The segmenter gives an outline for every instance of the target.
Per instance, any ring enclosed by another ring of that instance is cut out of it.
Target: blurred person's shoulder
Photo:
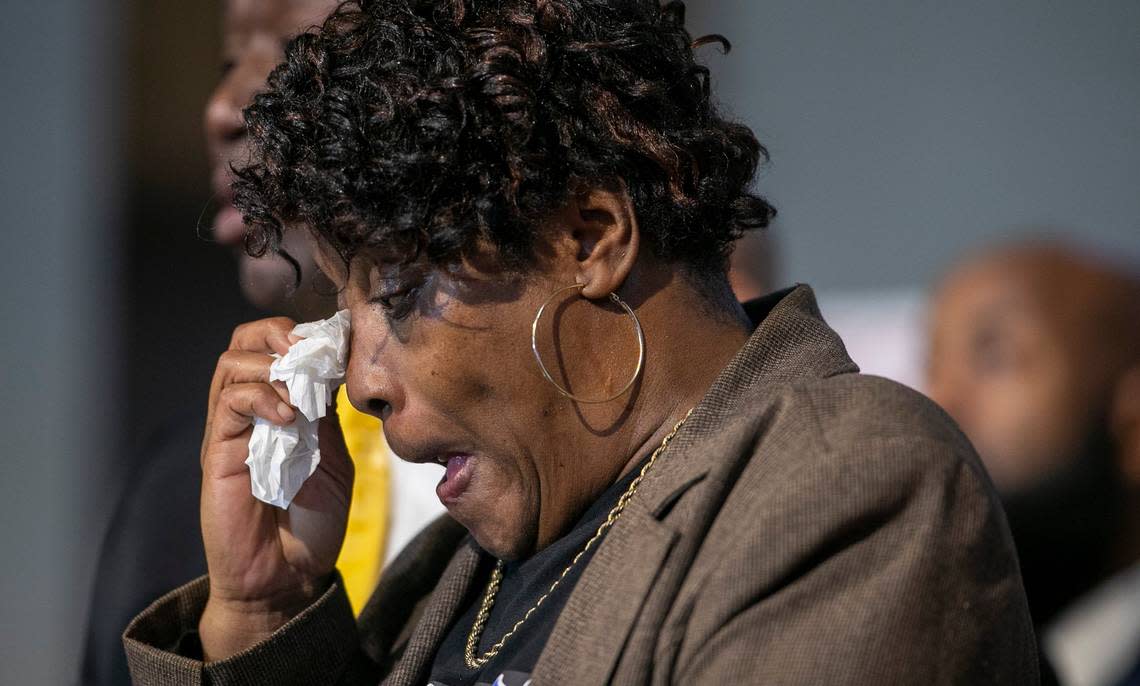
[[[199,500],[201,477],[199,454],[203,431],[203,420],[190,413],[165,423],[142,439],[134,449],[129,474],[102,542],[94,585],[81,674],[81,684],[121,684],[130,682],[121,636],[130,620],[167,591],[205,573],[206,567],[199,526]]]
[[[199,504],[201,485],[200,450],[204,423],[195,415],[166,423],[144,441],[120,498],[103,543],[99,573],[101,590],[122,607],[117,614],[136,613],[167,590],[205,573],[205,560],[200,537]]]

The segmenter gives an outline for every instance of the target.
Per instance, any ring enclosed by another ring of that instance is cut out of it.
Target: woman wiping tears
[[[685,31],[683,3],[646,0],[378,0],[344,3],[319,29],[297,38],[246,116],[255,156],[234,187],[253,254],[277,250],[286,231],[306,232],[353,323],[346,386],[353,406],[382,419],[388,444],[405,460],[446,465],[435,493],[448,509],[392,562],[357,623],[335,570],[354,477],[331,411],[321,434],[321,463],[285,511],[253,499],[245,461],[252,418],[288,425],[295,413],[267,376],[273,353],[285,352],[293,322],[274,318],[241,326],[217,366],[203,451],[202,524],[210,575],[168,594],[136,619],[125,636],[133,677],[139,684],[384,684],[1038,683],[1034,640],[1007,524],[974,451],[949,419],[924,397],[890,381],[860,375],[804,285],[740,305],[733,297],[724,270],[735,239],[767,224],[774,210],[749,188],[765,152],[749,129],[720,117],[712,103],[709,73],[693,57],[701,43]]]

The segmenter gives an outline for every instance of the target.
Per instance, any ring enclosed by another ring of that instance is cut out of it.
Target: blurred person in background
[[[337,5],[337,0],[228,0],[224,5],[224,25],[222,77],[207,103],[204,116],[207,147],[212,168],[211,185],[220,206],[213,220],[212,235],[216,242],[231,249],[239,263],[239,279],[243,295],[262,310],[287,314],[298,321],[309,321],[325,317],[335,308],[335,294],[316,268],[309,248],[304,241],[290,235],[282,253],[258,258],[250,257],[243,248],[245,226],[241,214],[232,204],[232,166],[241,166],[248,161],[249,152],[242,110],[264,86],[267,76],[283,57],[283,45],[292,36],[317,23]]]
[[[168,589],[207,572],[199,525],[200,466],[199,457],[203,420],[196,402],[184,421],[154,439],[118,505],[102,548],[81,674],[83,685],[130,684],[121,635],[129,620]],[[231,165],[242,166],[248,159],[247,137],[241,111],[265,85],[266,77],[282,58],[284,44],[294,35],[321,22],[338,4],[335,0],[228,0],[223,15],[224,48],[222,78],[206,104],[204,122],[208,150],[213,167],[211,183],[222,206],[213,219],[213,239],[234,251],[239,263],[241,292],[255,306],[302,322],[330,316],[337,305],[333,287],[314,266],[311,248],[301,232],[291,232],[281,253],[252,259],[243,248],[245,225],[231,202]],[[357,468],[347,534],[337,562],[353,607],[359,612],[374,587],[384,561],[404,546],[428,521],[444,511],[432,492],[439,470],[396,460],[384,442],[379,420],[353,410],[341,389],[338,400],[340,422]]]
[[[977,448],[1003,498],[1019,554],[1027,595],[1042,645],[1062,684],[1104,686],[1140,684],[1140,275],[1058,244],[1024,243],[985,253],[960,265],[946,277],[933,298],[928,374],[928,393],[956,419]]]

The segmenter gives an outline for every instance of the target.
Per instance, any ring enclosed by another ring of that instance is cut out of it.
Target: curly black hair
[[[722,119],[711,102],[709,70],[694,60],[693,48],[709,41],[729,45],[720,35],[693,40],[684,26],[684,3],[652,0],[357,0],[344,3],[318,28],[293,40],[263,92],[244,113],[253,148],[253,164],[236,172],[235,197],[248,225],[246,248],[254,257],[280,249],[283,227],[297,222],[315,230],[347,259],[363,248],[379,249],[399,260],[449,264],[469,254],[481,240],[491,243],[506,262],[523,268],[533,258],[536,223],[580,189],[621,180],[627,185],[645,242],[659,258],[694,268],[695,273],[723,273],[733,242],[747,230],[767,226],[775,209],[748,189],[757,167],[768,155],[748,127]]]

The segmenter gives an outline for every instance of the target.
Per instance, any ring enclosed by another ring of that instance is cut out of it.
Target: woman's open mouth
[[[447,456],[445,463],[446,471],[436,488],[437,496],[445,506],[454,504],[465,491],[469,485],[471,478],[472,467],[470,463],[470,455],[464,454],[455,454]]]

